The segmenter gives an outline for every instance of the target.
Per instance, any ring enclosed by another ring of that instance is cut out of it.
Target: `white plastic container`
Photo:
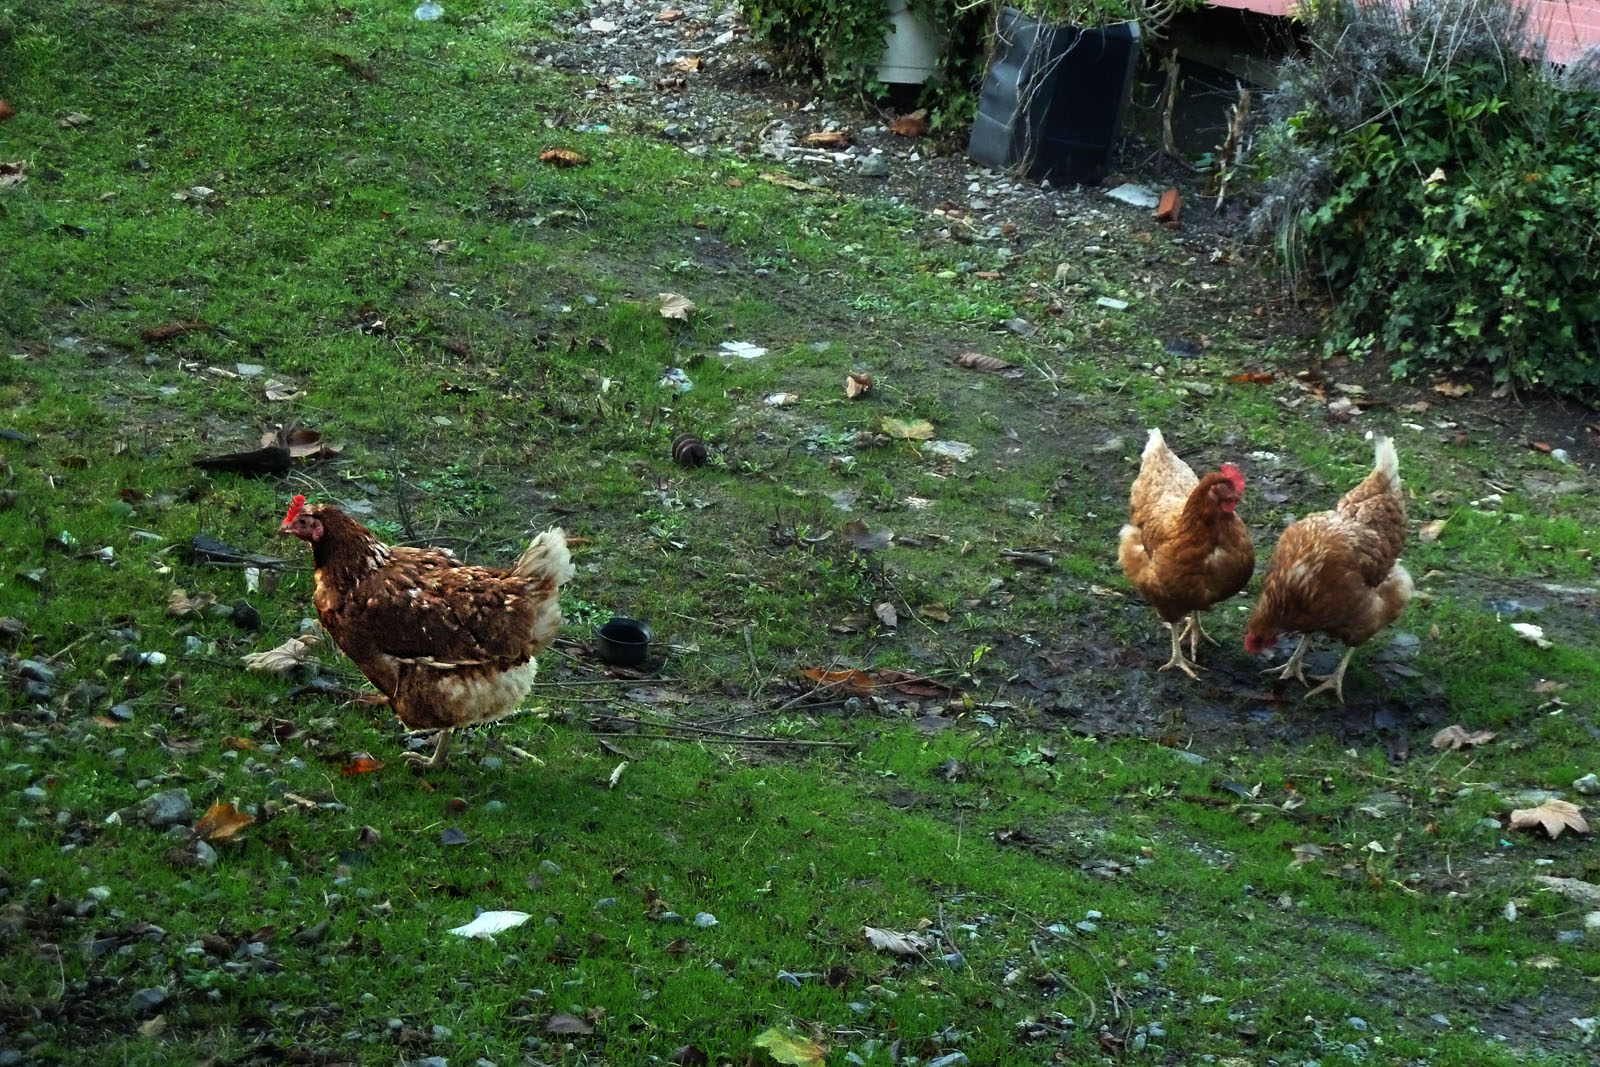
[[[889,30],[886,35],[885,48],[878,66],[878,79],[889,84],[920,84],[939,76],[938,59],[945,45],[945,34],[908,9],[906,0],[889,0]]]

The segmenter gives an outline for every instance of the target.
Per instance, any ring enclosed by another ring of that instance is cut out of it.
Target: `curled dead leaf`
[[[695,55],[681,56],[674,61],[673,69],[685,72],[695,72],[701,70],[704,62],[701,56]]]
[[[855,142],[853,133],[847,130],[828,130],[815,132],[807,135],[803,140],[806,144],[825,149],[845,149]]]
[[[152,327],[141,330],[140,336],[143,341],[150,344],[158,344],[189,332],[210,329],[210,324],[200,321],[180,321],[157,327]]]
[[[867,940],[873,947],[901,955],[916,955],[931,947],[933,942],[928,936],[911,932],[901,933],[864,925],[863,932]]]
[[[587,1035],[594,1033],[592,1024],[586,1020],[567,1013],[558,1013],[550,1016],[546,1021],[545,1029],[551,1033]]]
[[[317,640],[314,635],[306,634],[291,639],[276,648],[260,652],[247,654],[241,658],[241,664],[249,671],[287,676],[303,665],[314,664],[316,660],[311,651]]]
[[[1430,543],[1436,541],[1440,536],[1447,523],[1447,519],[1436,519],[1422,525],[1418,531],[1418,539],[1424,543]]]
[[[182,587],[172,589],[165,611],[170,616],[181,618],[199,613],[216,602],[216,595],[206,592],[198,592],[191,596]]]
[[[1434,385],[1433,390],[1441,395],[1452,398],[1458,398],[1465,395],[1471,391],[1471,387],[1448,381],[1444,381]]]
[[[898,627],[898,615],[894,605],[886,601],[874,605],[874,614],[884,626],[892,629]]]
[[[252,815],[238,811],[233,803],[216,802],[208,810],[194,825],[194,830],[197,835],[207,840],[223,840],[231,837],[242,829],[255,821]]]
[[[936,430],[930,421],[921,419],[913,420],[903,420],[889,417],[885,417],[880,421],[883,432],[894,438],[908,440],[931,440]]]
[[[958,353],[951,361],[953,365],[967,369],[984,372],[993,373],[1013,368],[1014,364],[1002,359],[971,350]]]
[[[1244,372],[1229,377],[1228,382],[1235,384],[1270,384],[1274,379],[1274,374],[1265,372]]]
[[[1494,732],[1483,730],[1469,731],[1458,724],[1453,724],[1438,731],[1431,740],[1430,745],[1437,749],[1459,750],[1485,744],[1492,740],[1497,736]]]
[[[573,150],[562,148],[553,148],[541,152],[538,158],[544,163],[559,167],[573,167],[587,165],[588,158]]]
[[[1510,817],[1510,825],[1512,829],[1528,830],[1541,829],[1553,840],[1559,837],[1563,831],[1569,829],[1579,834],[1587,834],[1591,829],[1577,806],[1563,800],[1550,800],[1533,808],[1512,810]]]
[[[340,768],[341,775],[348,776],[374,772],[381,769],[385,766],[385,762],[369,757],[362,756],[355,759],[350,763]]]
[[[845,387],[847,398],[854,399],[866,393],[871,390],[873,382],[872,376],[864,372],[848,372]]]
[[[6,101],[0,98],[0,121],[5,121],[15,116],[16,112],[14,108]]]
[[[797,191],[806,192],[814,192],[821,191],[819,187],[789,176],[771,172],[764,172],[758,175],[764,181]]]
[[[686,321],[698,310],[694,302],[684,295],[673,292],[662,292],[658,294],[660,316],[664,318]]]

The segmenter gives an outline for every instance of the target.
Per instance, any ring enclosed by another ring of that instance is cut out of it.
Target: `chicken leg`
[[[1325,690],[1332,689],[1340,703],[1344,703],[1342,693],[1342,679],[1355,649],[1352,645],[1347,650],[1336,668],[1331,674],[1322,676],[1313,675],[1312,678],[1322,683],[1304,695],[1303,699],[1307,699]]]
[[[1197,664],[1199,640],[1203,639],[1214,646],[1220,647],[1220,643],[1203,630],[1201,623],[1201,612],[1197,610],[1191,613],[1187,618],[1184,635],[1190,638],[1190,659]]]
[[[426,757],[414,752],[405,752],[401,754],[403,759],[414,764],[420,769],[428,769],[436,767],[442,764],[449,746],[450,736],[453,731],[453,727],[446,727],[439,730],[436,739],[435,747],[431,757]]]
[[[1176,624],[1167,623],[1172,639],[1172,658],[1158,669],[1164,671],[1175,667],[1181,670],[1192,678],[1198,679],[1196,671],[1198,664],[1184,654],[1182,646],[1183,637],[1188,633],[1188,629],[1180,631]]]
[[[1294,678],[1303,684],[1307,684],[1303,671],[1303,659],[1309,643],[1310,634],[1304,634],[1301,638],[1299,645],[1286,663],[1278,667],[1270,667],[1265,669],[1260,673],[1276,675],[1280,679]]]

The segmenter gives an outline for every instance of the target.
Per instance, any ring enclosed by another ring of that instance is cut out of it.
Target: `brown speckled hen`
[[[1305,683],[1302,664],[1311,633],[1326,633],[1348,646],[1333,674],[1313,677],[1322,683],[1307,693],[1307,697],[1331,689],[1342,704],[1342,680],[1354,650],[1399,616],[1413,594],[1413,580],[1398,560],[1406,535],[1406,519],[1396,452],[1390,438],[1377,439],[1373,472],[1340,499],[1334,509],[1308,515],[1289,526],[1282,534],[1269,563],[1260,596],[1246,627],[1246,651],[1253,655],[1273,648],[1284,630],[1303,634],[1289,661],[1267,671]]]
[[[1254,544],[1236,509],[1245,489],[1244,475],[1231,463],[1201,478],[1167,446],[1160,429],[1151,429],[1130,494],[1130,518],[1119,534],[1119,561],[1127,578],[1171,629],[1172,656],[1160,669],[1177,668],[1196,678],[1198,643],[1206,635],[1200,625],[1200,613],[1243,590],[1254,570]],[[1181,641],[1186,634],[1191,640],[1190,654],[1185,657]]]
[[[297,495],[278,533],[297,537],[311,544],[315,569],[314,601],[320,623],[331,639],[384,695],[406,727],[440,731],[431,759],[409,752],[404,757],[431,768],[442,763],[454,728],[500,718],[514,709],[530,689],[536,672],[535,656],[549,646],[561,625],[559,590],[574,574],[563,530],[551,528],[536,537],[509,571],[465,565],[444,549],[387,546],[335,506],[307,504]]]

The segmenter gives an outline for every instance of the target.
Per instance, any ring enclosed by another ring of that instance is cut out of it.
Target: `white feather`
[[[492,935],[519,926],[532,917],[528,912],[509,911],[490,911],[482,913],[469,923],[462,926],[450,929],[449,933],[470,938],[492,939]]]

